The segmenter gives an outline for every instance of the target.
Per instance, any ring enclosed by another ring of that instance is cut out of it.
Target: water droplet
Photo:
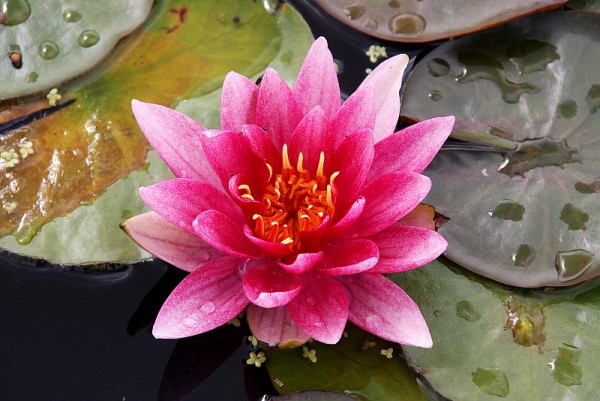
[[[436,318],[437,317],[441,316],[443,312],[441,310],[437,309],[435,309],[434,311],[433,309],[433,314]]]
[[[395,16],[391,19],[389,24],[389,28],[392,33],[396,35],[409,36],[414,36],[423,33],[426,27],[426,20],[420,15],[412,13],[403,13]]]
[[[0,25],[10,26],[14,26],[20,24],[24,22],[28,19],[31,14],[31,8],[27,0],[0,0]]]
[[[427,64],[428,71],[430,75],[435,77],[439,77],[447,75],[450,71],[450,64],[446,60],[439,58],[435,58],[430,60]]]
[[[203,313],[208,314],[214,312],[216,308],[215,307],[214,303],[210,302],[208,302],[203,305],[200,308]]]
[[[500,203],[493,211],[489,213],[492,217],[504,220],[518,221],[522,221],[525,211],[524,206],[516,202],[508,200]]]
[[[369,18],[365,20],[364,24],[363,24],[365,28],[369,30],[374,31],[378,28],[378,22],[377,20],[372,18]]]
[[[574,163],[578,161],[576,156],[577,151],[571,148],[567,145],[565,140],[556,140],[546,137],[541,139],[528,140],[521,142],[516,150],[507,154],[507,158],[503,164],[497,171],[511,176],[522,175],[531,169],[548,166],[562,166],[569,163]]]
[[[75,22],[79,21],[82,17],[81,13],[76,10],[70,9],[68,9],[63,12],[63,18],[65,22]]]
[[[375,315],[371,315],[366,318],[366,325],[368,330],[374,330],[379,329],[382,323],[382,319],[379,316]]]
[[[520,39],[511,45],[507,50],[507,55],[512,62],[516,65],[521,75],[544,70],[548,64],[549,64],[561,58],[557,51],[557,47],[549,43],[532,39]]]
[[[432,90],[428,95],[430,99],[434,101],[438,101],[442,99],[443,97],[443,93],[439,90]]]
[[[366,6],[362,1],[358,1],[348,6],[344,9],[345,14],[351,19],[354,20],[358,19],[362,17],[366,11]]]
[[[504,66],[495,58],[485,54],[479,53],[458,53],[458,61],[465,65],[465,73],[457,78],[457,82],[462,83],[472,82],[478,80],[487,80],[494,84],[500,91],[503,100],[507,103],[517,103],[522,95],[526,93],[533,94],[541,92],[538,86],[526,82],[522,83],[515,83],[508,80],[505,76]]]
[[[590,114],[594,113],[599,107],[600,109],[600,85],[596,84],[593,84],[587,94],[585,99],[588,104]]]
[[[572,203],[567,203],[563,208],[560,215],[561,220],[568,225],[568,230],[586,230],[586,223],[589,219],[589,215],[576,207]]]
[[[518,248],[516,252],[512,256],[512,260],[515,266],[526,267],[530,265],[536,257],[536,253],[534,249],[531,245],[527,244],[521,244]]]
[[[36,82],[39,76],[37,72],[34,71],[27,74],[25,79],[27,83],[32,83]]]
[[[576,116],[578,107],[576,102],[573,100],[565,100],[558,105],[557,110],[557,117],[560,119],[570,119]]]
[[[183,319],[182,323],[187,327],[195,327],[197,324],[197,320],[193,318],[189,317],[187,317]]]
[[[565,344],[558,348],[558,355],[554,363],[553,376],[555,380],[561,384],[566,386],[581,385],[582,383],[582,369],[578,364],[581,353],[580,349],[571,345]]]
[[[583,194],[588,194],[599,193],[600,191],[600,180],[596,180],[590,183],[577,182],[575,185],[575,189],[579,192]]]
[[[591,268],[596,268],[600,266],[594,254],[586,250],[579,249],[570,251],[560,252],[557,253],[555,259],[555,265],[558,275],[559,281],[566,282],[576,279]]]
[[[50,41],[46,41],[42,43],[41,43],[39,47],[38,48],[38,54],[43,58],[47,60],[53,59],[57,57],[60,51],[58,45],[54,42]]]
[[[508,301],[507,322],[505,328],[512,331],[513,341],[518,344],[525,347],[536,346],[542,345],[546,338],[545,329],[545,317],[541,308],[526,301],[521,303],[513,301],[512,296]]]
[[[78,40],[78,44],[82,47],[87,48],[92,46],[99,42],[100,38],[100,35],[94,30],[85,30],[79,35]]]
[[[493,396],[502,397],[506,397],[509,393],[509,383],[505,373],[498,369],[477,368],[476,372],[472,372],[472,381],[484,392]]]
[[[388,6],[392,8],[399,8],[401,5],[399,1],[393,0],[391,1],[389,1]]]
[[[474,306],[470,301],[466,300],[462,300],[456,304],[456,316],[465,320],[469,322],[473,322],[478,321],[481,317],[480,313],[476,310]]]

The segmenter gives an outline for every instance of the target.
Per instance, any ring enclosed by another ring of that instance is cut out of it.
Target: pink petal
[[[399,92],[402,81],[404,71],[408,63],[409,59],[407,55],[399,55],[386,60],[379,65],[366,77],[361,86],[369,84],[373,85],[375,100],[376,119],[373,133],[376,143],[393,133],[399,117],[400,103]]]
[[[415,124],[388,137],[375,145],[375,154],[374,161],[369,174],[369,181],[384,173],[394,171],[411,171],[421,173],[437,153],[451,132],[454,122],[454,116],[434,118]]]
[[[364,210],[365,205],[366,201],[364,197],[360,197],[353,203],[348,211],[333,225],[327,228],[325,235],[325,241],[334,239],[339,237],[349,229],[360,217]],[[338,216],[336,212],[336,219]]]
[[[228,184],[231,177],[238,174],[242,174],[249,180],[248,184],[251,189],[262,188],[269,178],[269,172],[263,159],[254,152],[247,137],[239,133],[228,132],[224,131],[209,131],[213,136],[204,136],[202,140],[202,145],[209,161],[217,175],[218,175],[224,188],[228,188]]]
[[[242,133],[248,138],[255,153],[268,163],[269,163],[275,173],[280,172],[281,170],[281,162],[282,156],[281,151],[277,151],[270,137],[265,130],[255,125],[246,125],[242,127]]]
[[[255,115],[258,92],[258,86],[245,77],[234,72],[229,72],[224,80],[221,99],[221,129],[236,132],[241,132],[243,124],[254,124],[256,119]]]
[[[278,152],[280,152],[283,146],[288,140],[303,115],[302,111],[298,105],[292,92],[287,85],[275,71],[269,68],[265,71],[260,85],[257,106],[256,125],[262,128],[266,128]]]
[[[239,209],[226,194],[201,181],[190,179],[176,178],[174,179],[166,180],[150,186],[140,188],[139,192],[142,199],[146,204],[164,218],[187,232],[195,233],[192,223],[200,213],[210,209],[216,209],[238,223],[243,224],[243,217]]]
[[[159,105],[132,100],[132,110],[139,125],[151,145],[177,177],[199,179],[219,189],[220,182],[207,159],[200,143],[205,128],[194,120],[174,110]]]
[[[350,204],[356,200],[357,195],[363,184],[369,172],[374,153],[373,148],[373,138],[370,130],[365,129],[354,133],[345,138],[335,152],[332,170],[339,171],[339,175],[334,179],[334,186],[337,196],[336,207],[344,211]]]
[[[314,175],[316,173],[319,162],[321,152],[323,152],[325,157],[325,164],[324,171],[328,171],[332,161],[327,158],[333,153],[333,144],[328,120],[322,108],[318,106],[309,111],[299,123],[290,138],[288,150],[290,159],[292,166],[296,167],[299,153],[303,152],[303,167],[308,170]]]
[[[292,319],[286,307],[268,308],[263,308],[250,304],[247,308],[247,320],[251,331],[255,338],[272,346],[276,345],[280,348],[291,348],[299,346],[307,342],[311,337],[301,330]]]
[[[361,130],[370,130],[371,133],[375,126],[375,97],[372,84],[366,84],[359,87],[342,105],[332,121],[332,135],[334,139],[334,144],[336,148],[343,139],[354,132]]]
[[[244,234],[249,241],[251,242],[265,254],[272,256],[276,258],[283,258],[289,256],[292,252],[289,246],[285,244],[278,242],[273,242],[265,240],[256,236],[250,227],[246,225],[244,228]]]
[[[365,239],[359,239],[355,240],[344,240],[336,242],[325,247],[325,251],[323,263],[318,266],[319,271],[325,274],[332,275],[348,275],[360,273],[368,270],[372,268],[377,264],[379,257],[379,250],[376,244],[372,241]]]
[[[441,235],[434,231],[426,228],[396,224],[368,238],[376,243],[379,250],[379,263],[368,273],[389,273],[405,271],[425,265],[435,259],[445,251],[447,243]]]
[[[211,330],[226,323],[238,315],[246,306],[249,302],[243,292],[241,279],[237,271],[237,258],[223,258],[208,263],[185,278],[173,291],[163,305],[154,324],[153,335],[157,338],[179,338],[191,336]]]
[[[243,288],[246,295],[251,302],[256,305],[265,308],[272,308],[282,306],[287,304],[298,295],[302,288],[302,280],[295,275],[286,272],[275,265],[261,265],[253,268],[247,271],[243,278]]]
[[[321,250],[320,252],[310,253],[301,253],[297,254],[293,261],[277,261],[277,264],[282,268],[288,272],[295,274],[301,274],[305,273],[309,271],[321,260],[323,256],[323,252]]]
[[[366,200],[365,209],[358,220],[351,229],[354,237],[361,237],[371,235],[388,227],[414,209],[423,199],[431,188],[431,182],[429,178],[419,174],[410,172],[395,172],[382,175],[363,189],[362,194]]]
[[[320,37],[312,45],[303,63],[294,87],[293,92],[303,113],[307,114],[310,110],[316,106],[321,106],[327,115],[334,115],[340,107],[341,99],[339,86],[332,55],[328,48],[327,42],[324,37]]]
[[[258,249],[248,240],[244,234],[241,226],[237,224],[221,212],[214,210],[209,210],[200,214],[193,223],[194,230],[203,240],[224,253],[240,257],[255,257],[260,255]]]
[[[223,254],[196,236],[183,231],[154,212],[149,212],[129,219],[122,224],[122,228],[140,246],[153,255],[185,271],[192,272],[211,260],[221,258]]]
[[[238,212],[240,208],[245,219],[245,221],[250,221],[255,214],[263,214],[265,208],[263,203],[257,200],[249,199],[241,196],[246,193],[239,190],[240,186],[249,182],[245,175],[239,174],[230,178],[228,186],[228,191],[235,204],[237,202]],[[262,188],[259,187],[257,191],[253,191],[252,195],[256,197],[255,199],[261,199],[263,194]]]
[[[301,329],[317,341],[329,344],[335,344],[340,340],[347,321],[349,300],[343,286],[334,279],[330,277],[316,273],[311,273],[305,280],[303,290],[288,305],[288,310],[292,318]]]
[[[351,298],[349,310],[349,320],[358,326],[381,338],[398,343],[428,348],[432,346],[432,340],[426,323],[418,307],[410,297],[399,287],[390,280],[381,275],[364,273],[364,274],[340,278]]]

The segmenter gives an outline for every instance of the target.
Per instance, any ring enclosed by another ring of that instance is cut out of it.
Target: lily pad
[[[267,368],[274,386],[280,393],[285,394],[308,390],[318,390],[335,391],[351,395],[366,401],[425,401],[429,399],[419,385],[415,374],[407,367],[405,362],[398,354],[398,345],[380,339],[349,324],[346,331],[347,336],[343,337],[337,345],[330,345],[314,342],[306,344],[303,348],[296,348],[285,350],[267,349]],[[313,351],[314,363],[309,357]]]
[[[440,115],[455,115],[457,119],[453,135],[489,143],[506,142],[517,149],[498,152],[446,152],[439,155],[425,172],[433,181],[433,188],[426,201],[451,220],[439,230],[449,243],[446,255],[467,269],[508,284],[525,287],[572,285],[600,275],[600,160],[596,154],[600,144],[598,129],[600,122],[600,48],[596,45],[600,40],[600,15],[586,12],[558,12],[536,15],[504,26],[446,43],[433,51],[420,62],[410,78],[403,97],[402,118],[420,120]]]
[[[598,280],[572,287],[549,290],[511,290],[489,280],[475,277],[446,262],[437,261],[413,271],[392,276],[392,280],[401,285],[420,307],[426,319],[433,338],[433,349],[403,347],[408,362],[421,373],[437,392],[453,401],[470,400],[562,400],[581,401],[595,399],[600,390],[597,380],[597,362],[600,357],[600,340],[597,334],[600,329],[600,288]]]
[[[3,60],[0,64],[0,100],[35,93],[57,86],[87,71],[109,55],[118,41],[130,33],[147,18],[154,0],[112,0],[99,3],[82,0],[0,0],[0,23],[2,31],[0,38],[0,48],[9,60]]]
[[[598,12],[600,11],[600,1],[598,0],[569,0],[566,5],[572,9],[584,10]]]
[[[308,391],[304,392],[299,392],[286,395],[277,396],[268,398],[268,401],[354,401],[357,399],[348,395],[337,393],[332,392],[316,391]]]
[[[567,0],[513,0],[500,2],[492,0],[464,0],[460,1],[432,0],[424,1],[418,0],[317,0],[318,4],[327,12],[342,22],[357,30],[372,36],[387,40],[401,42],[428,42],[458,36],[492,27],[520,17],[540,11],[560,7]]]
[[[130,111],[131,98],[173,106],[182,100],[199,97],[217,90],[228,72],[233,69],[248,76],[257,75],[272,62],[296,72],[312,40],[311,32],[299,15],[285,4],[273,16],[259,3],[241,1],[224,3],[215,1],[185,3],[176,0],[157,3],[143,29],[120,44],[107,64],[90,74],[60,89],[63,99],[76,99],[73,105],[0,136],[0,152],[6,152],[7,159],[0,159],[0,238],[0,246],[16,253],[42,258],[58,264],[75,264],[109,262],[131,263],[149,256],[120,232],[119,223],[127,217],[141,211],[137,188],[169,177],[158,161],[147,160],[148,145]],[[6,102],[0,105],[0,124],[49,105],[38,98],[26,103]],[[156,173],[147,174],[143,169],[138,177],[112,192],[110,186],[131,172],[143,168]],[[108,189],[104,197],[114,197],[112,207],[100,206],[94,200]],[[12,149],[18,160],[18,164],[7,163]],[[299,35],[293,40],[283,33],[289,30]],[[24,158],[20,152],[22,148],[32,150]],[[102,238],[115,238],[105,243]],[[73,244],[82,244],[72,251]]]

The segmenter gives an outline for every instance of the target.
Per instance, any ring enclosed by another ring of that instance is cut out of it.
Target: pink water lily
[[[452,130],[453,116],[428,120],[394,133],[399,113],[399,89],[408,58],[403,55],[390,58],[377,67],[343,104],[331,54],[323,37],[312,45],[292,90],[273,69],[267,69],[259,85],[232,71],[224,81],[221,104],[221,130],[209,130],[187,116],[162,106],[133,101],[133,110],[138,123],[153,147],[177,177],[140,189],[141,198],[154,211],[126,220],[123,228],[141,246],[154,255],[190,273],[169,296],[158,315],[152,332],[156,338],[179,338],[199,334],[225,324],[245,310],[252,334],[263,342],[300,344],[312,338],[325,343],[337,343],[348,320],[383,339],[427,348],[433,345],[426,323],[416,305],[406,293],[384,275],[420,267],[438,257],[446,249],[446,241],[435,231],[398,222],[421,202],[430,189],[430,180],[421,174]]]

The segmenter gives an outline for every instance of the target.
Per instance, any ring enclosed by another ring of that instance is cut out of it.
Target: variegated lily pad
[[[272,62],[292,74],[297,72],[313,38],[306,24],[294,10],[284,4],[274,16],[262,4],[242,0],[224,3],[219,1],[187,2],[174,0],[157,4],[143,30],[131,36],[115,50],[115,55],[105,67],[60,89],[61,101],[75,100],[75,104],[0,136],[0,238],[0,247],[16,253],[42,258],[60,264],[80,264],[110,262],[132,263],[149,256],[119,229],[119,222],[143,210],[137,188],[164,179],[170,174],[161,161],[147,157],[149,147],[130,110],[131,98],[172,106],[185,99],[194,99],[217,90],[228,72],[233,69],[248,76],[257,75]],[[50,107],[44,97],[24,103],[0,102],[0,130],[21,115]],[[218,110],[219,96],[210,97],[208,110]]]
[[[600,46],[600,14],[579,12],[558,12],[536,15],[498,28],[446,43],[433,51],[421,61],[409,80],[403,99],[402,117],[415,120],[450,114],[457,117],[454,135],[515,149],[496,152],[447,152],[439,155],[426,172],[433,180],[433,189],[426,201],[452,219],[439,230],[450,243],[445,255],[472,271],[508,284],[526,287],[571,285],[600,275],[600,134]]]
[[[97,64],[111,52],[118,41],[139,26],[148,16],[154,0],[114,0],[98,2],[82,0],[0,0],[0,48],[5,59],[0,64],[0,99],[22,96],[50,89],[85,72]]]
[[[390,277],[397,283],[418,303],[430,328],[434,346],[430,349],[403,347],[408,362],[421,373],[434,389],[447,399],[455,401],[540,400],[559,400],[582,401],[596,399],[600,390],[597,379],[597,362],[600,357],[600,341],[598,335],[600,328],[600,288],[596,279],[575,287],[546,290],[510,290],[489,280],[476,277],[444,262],[437,261],[418,269]]]
[[[457,36],[495,26],[522,16],[562,6],[567,0],[513,0],[507,1],[481,0],[322,0],[316,1],[327,12],[351,27],[372,36],[387,40],[401,42],[428,42]]]

